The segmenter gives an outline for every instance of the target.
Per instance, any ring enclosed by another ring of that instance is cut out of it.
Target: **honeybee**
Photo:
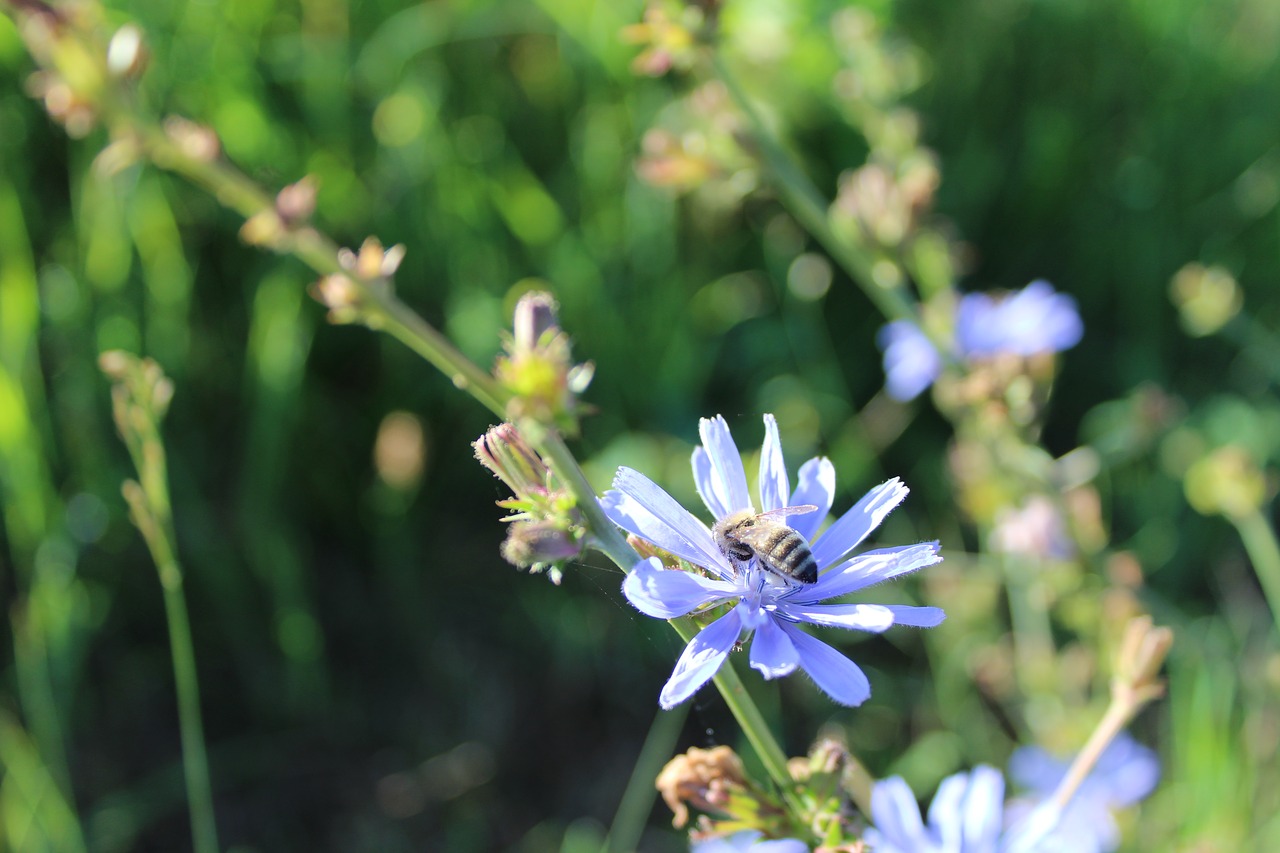
[[[811,585],[817,581],[818,566],[806,538],[782,520],[785,516],[815,511],[818,507],[811,505],[799,505],[758,513],[751,508],[734,513],[717,522],[712,531],[717,547],[736,565],[747,563],[754,555],[761,567],[785,579]]]

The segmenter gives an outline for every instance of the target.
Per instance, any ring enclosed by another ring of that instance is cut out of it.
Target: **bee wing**
[[[818,510],[818,507],[814,505],[797,505],[795,506],[783,507],[761,513],[758,517],[774,519],[781,519],[789,515],[802,514]]]

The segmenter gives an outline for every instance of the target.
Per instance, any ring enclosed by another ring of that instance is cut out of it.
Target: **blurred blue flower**
[[[1052,835],[1057,845],[1045,849],[1074,853],[1101,853],[1117,849],[1121,834],[1112,814],[1113,810],[1130,806],[1149,795],[1157,783],[1160,771],[1158,758],[1152,751],[1122,732],[1107,748],[1063,811],[1061,822]],[[1058,759],[1037,746],[1019,748],[1010,759],[1010,777],[1030,792],[1029,800],[1011,811],[1016,814],[1028,810],[1033,804],[1049,797],[1063,779],[1071,763],[1071,759]]]
[[[877,336],[877,343],[884,353],[883,361],[886,378],[886,389],[893,398],[904,401],[913,399],[930,386],[942,370],[942,358],[927,337],[915,324],[904,320],[896,320],[882,327]]]
[[[737,602],[688,644],[658,700],[667,709],[687,700],[716,673],[744,634],[753,635],[749,662],[769,680],[803,669],[835,702],[853,707],[870,696],[870,684],[860,668],[830,646],[797,627],[799,623],[880,632],[895,624],[934,627],[945,617],[940,608],[823,602],[941,561],[937,541],[850,555],[909,492],[896,477],[872,490],[821,535],[816,535],[832,504],[835,487],[835,467],[825,458],[812,458],[800,468],[798,485],[791,491],[773,415],[766,415],[759,479],[760,505],[764,512],[787,506],[815,505],[817,510],[787,517],[792,527],[811,542],[819,580],[801,585],[761,568],[756,557],[735,567],[715,543],[711,530],[644,475],[626,467],[618,469],[613,489],[600,500],[608,517],[623,529],[705,570],[709,576],[665,568],[657,557],[639,562],[624,580],[623,592],[634,606],[651,617],[669,619],[720,603]],[[751,507],[744,465],[723,417],[700,421],[702,443],[692,455],[696,489],[717,520]]]
[[[1058,817],[1051,805],[1034,810],[1025,819],[1006,829],[1003,798],[1005,783],[998,769],[980,765],[970,773],[958,773],[943,780],[929,808],[926,824],[922,818],[915,796],[901,777],[891,777],[876,783],[872,789],[871,817],[873,825],[863,837],[877,853],[1045,853],[1044,844]]]
[[[1002,296],[975,293],[962,296],[957,307],[955,329],[955,357],[963,362],[1006,353],[1023,356],[1062,351],[1075,345],[1082,338],[1083,326],[1074,299],[1069,295],[1056,292],[1048,282],[1037,279],[1021,290]],[[886,389],[892,397],[904,401],[912,399],[932,384],[942,370],[943,360],[931,342],[915,324],[898,319],[881,328],[877,341],[884,354]]]
[[[711,838],[694,842],[691,847],[691,853],[809,853],[809,847],[803,842],[793,839],[762,840],[762,833],[755,830],[744,830],[727,837]]]

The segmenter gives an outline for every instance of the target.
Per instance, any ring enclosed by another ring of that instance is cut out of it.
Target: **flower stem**
[[[183,571],[175,552],[164,452],[155,423],[150,422],[137,434],[126,438],[142,483],[127,481],[123,490],[133,518],[151,553],[162,589],[168,625],[177,699],[184,772],[195,853],[218,853],[218,846],[209,769],[204,740],[195,653],[183,588]]]
[[[620,802],[608,835],[604,853],[626,853],[637,849],[656,794],[654,782],[674,749],[688,712],[688,703],[669,711],[659,710],[649,731]]]
[[[1106,712],[1053,794],[1053,798],[1060,810],[1065,808],[1108,746],[1133,717],[1141,705],[1114,696]]]
[[[183,589],[181,568],[174,559],[166,565],[157,564],[162,581],[177,694],[181,741],[184,758],[183,764],[192,824],[193,848],[197,853],[218,853],[218,844],[208,763],[204,741],[195,654]]]
[[[448,377],[455,387],[467,393],[499,417],[506,417],[506,404],[511,395],[497,384],[490,375],[456,349],[447,338],[419,315],[393,295],[372,293],[376,316],[375,323],[423,357]]]
[[[1269,605],[1278,630],[1280,630],[1280,545],[1277,541],[1275,532],[1261,511],[1255,510],[1246,514],[1228,517],[1236,527],[1252,563]]]

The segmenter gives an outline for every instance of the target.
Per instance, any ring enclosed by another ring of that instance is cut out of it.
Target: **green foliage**
[[[370,234],[408,247],[396,291],[477,363],[492,365],[517,296],[532,288],[553,290],[576,357],[596,363],[577,450],[598,490],[619,463],[647,471],[692,506],[687,464],[698,416],[724,412],[745,447],[758,446],[758,412],[776,412],[792,462],[824,451],[838,466],[844,506],[875,481],[901,474],[914,489],[912,506],[886,523],[885,542],[941,537],[948,561],[902,595],[947,607],[950,620],[932,634],[848,639],[875,685],[872,701],[853,713],[834,708],[806,683],[748,684],[791,754],[803,754],[821,723],[835,723],[874,773],[902,772],[919,792],[979,760],[998,764],[1028,735],[1074,749],[1094,722],[1119,616],[1144,608],[1177,630],[1168,698],[1138,722],[1141,736],[1161,748],[1166,777],[1129,849],[1270,850],[1280,846],[1276,632],[1242,546],[1226,520],[1198,516],[1182,497],[1182,479],[1196,460],[1223,446],[1243,446],[1263,468],[1276,465],[1273,329],[1280,323],[1280,170],[1273,105],[1280,99],[1280,13],[1273,1],[862,3],[890,33],[881,65],[832,36],[833,2],[724,3],[725,48],[766,116],[828,198],[870,154],[902,156],[904,125],[875,118],[905,98],[942,173],[927,233],[905,265],[928,296],[956,272],[962,289],[1014,288],[1042,276],[1079,299],[1087,338],[1063,359],[1042,440],[1054,457],[1083,444],[1097,464],[1098,522],[1113,550],[1044,573],[1042,619],[1065,661],[1045,690],[1020,697],[1003,621],[1008,567],[982,556],[947,475],[950,431],[926,402],[905,408],[885,400],[875,334],[885,317],[779,202],[753,155],[725,128],[708,140],[734,167],[686,198],[643,181],[646,130],[704,131],[679,79],[636,77],[620,29],[642,19],[641,4],[556,0],[226,2],[121,0],[107,18],[141,24],[152,54],[137,96],[153,109],[210,124],[230,159],[269,189],[316,176],[316,223],[352,248]],[[399,342],[354,326],[329,327],[304,293],[315,276],[295,261],[241,243],[239,221],[202,190],[148,166],[94,167],[106,132],[71,141],[22,87],[33,66],[9,17],[0,16],[0,579],[11,627],[0,642],[0,820],[10,849],[174,849],[187,841],[163,605],[119,490],[130,464],[115,435],[97,354],[120,347],[156,358],[177,386],[164,432],[221,836],[237,850],[599,850],[650,725],[677,642],[620,598],[620,576],[598,554],[567,570],[561,588],[516,572],[499,557],[501,486],[475,465],[468,446],[493,420]],[[1245,308],[1214,337],[1188,339],[1167,296],[1170,279],[1191,260],[1222,267],[1237,280]],[[420,478],[398,488],[374,464],[380,427],[407,410],[421,426]],[[691,707],[686,743],[725,740],[733,722],[716,699]],[[638,849],[683,849],[657,810]],[[851,64],[878,84],[861,101],[834,84]]]

